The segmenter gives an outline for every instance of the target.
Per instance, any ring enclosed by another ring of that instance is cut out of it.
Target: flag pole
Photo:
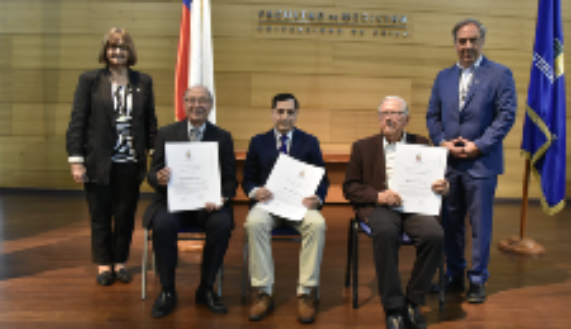
[[[532,239],[526,237],[526,226],[528,210],[528,194],[530,170],[530,156],[525,156],[525,163],[522,186],[522,201],[520,213],[520,237],[513,236],[505,240],[501,240],[498,244],[498,248],[503,251],[512,253],[528,255],[536,255],[545,253],[545,249]],[[541,0],[537,0],[537,12],[539,12],[540,4]],[[537,33],[537,22],[538,18],[536,13],[536,35]]]
[[[520,218],[520,238],[522,241],[525,237],[528,208],[528,196],[530,165],[530,161],[527,157],[525,160],[525,166],[524,173],[522,191],[523,189],[522,202]]]
[[[526,237],[526,225],[528,209],[528,193],[530,170],[530,159],[526,156],[525,162],[525,166],[523,178],[521,211],[520,216],[520,237],[513,236],[505,240],[501,240],[498,245],[498,248],[503,251],[512,253],[528,255],[536,255],[545,253],[545,249],[532,239]]]

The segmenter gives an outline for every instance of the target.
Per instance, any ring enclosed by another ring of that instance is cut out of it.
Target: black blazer
[[[279,155],[277,148],[277,142],[274,129],[269,131],[255,136],[251,139],[244,166],[242,188],[247,196],[256,187],[264,186],[270,174]],[[293,132],[289,155],[297,160],[320,167],[325,168],[319,142],[317,138],[295,127]],[[326,172],[316,191],[316,196],[317,194],[324,204],[329,186],[329,181]],[[250,200],[252,205],[257,202],[254,200]]]
[[[143,227],[150,227],[153,219],[157,211],[162,207],[167,207],[167,190],[166,186],[159,185],[157,179],[157,172],[165,167],[165,142],[189,141],[188,130],[188,120],[182,120],[159,129],[155,145],[155,150],[153,155],[151,167],[147,176],[148,182],[155,190],[152,202],[147,208],[143,217]],[[235,195],[237,186],[236,171],[236,165],[232,135],[230,133],[206,121],[206,127],[204,131],[202,141],[218,142],[220,177],[221,175],[221,188],[222,196],[230,201]],[[229,207],[229,202],[226,202],[225,207]]]
[[[116,142],[117,136],[111,85],[109,78],[110,73],[108,68],[84,72],[79,78],[79,82],[75,93],[71,118],[66,136],[66,147],[69,156],[83,156],[89,181],[101,184],[108,184],[110,175],[113,151]],[[144,179],[147,162],[147,151],[153,148],[157,130],[152,77],[137,71],[129,70],[130,91],[132,95],[132,117],[133,146],[136,152],[139,169],[139,177],[140,183]]]

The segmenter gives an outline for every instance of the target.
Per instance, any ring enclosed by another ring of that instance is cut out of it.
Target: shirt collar
[[[477,70],[480,65],[482,61],[483,57],[483,55],[480,55],[476,62],[473,65],[468,68],[463,68],[458,61],[456,64],[457,66],[462,72],[466,70]]]
[[[204,131],[206,127],[206,122],[205,122],[199,127],[198,128],[194,126],[187,120],[188,129],[187,127],[187,129],[190,137],[190,133],[193,128],[199,130],[199,134],[202,135],[203,135]]]
[[[405,143],[406,141],[406,132],[403,131],[403,134],[401,140],[398,142],[402,143]],[[386,148],[389,144],[390,146],[390,144],[384,136],[383,137],[383,146]]]
[[[274,128],[274,133],[277,141],[280,141],[282,134]],[[286,134],[288,138],[288,141],[291,141],[292,139],[293,132],[295,128],[293,128]]]

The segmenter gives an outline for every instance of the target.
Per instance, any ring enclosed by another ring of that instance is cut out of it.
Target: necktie
[[[190,141],[193,142],[198,142],[199,140],[199,129],[193,128],[192,128],[190,132]]]
[[[284,134],[280,136],[281,144],[279,150],[282,153],[287,154],[287,144],[288,136],[285,134]]]

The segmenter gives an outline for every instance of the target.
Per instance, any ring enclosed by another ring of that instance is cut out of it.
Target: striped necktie
[[[285,134],[284,134],[280,136],[281,144],[279,150],[282,153],[287,154],[287,146],[288,136]]]
[[[200,130],[196,128],[192,128],[190,132],[190,141],[193,142],[197,142],[201,140],[199,138]]]

